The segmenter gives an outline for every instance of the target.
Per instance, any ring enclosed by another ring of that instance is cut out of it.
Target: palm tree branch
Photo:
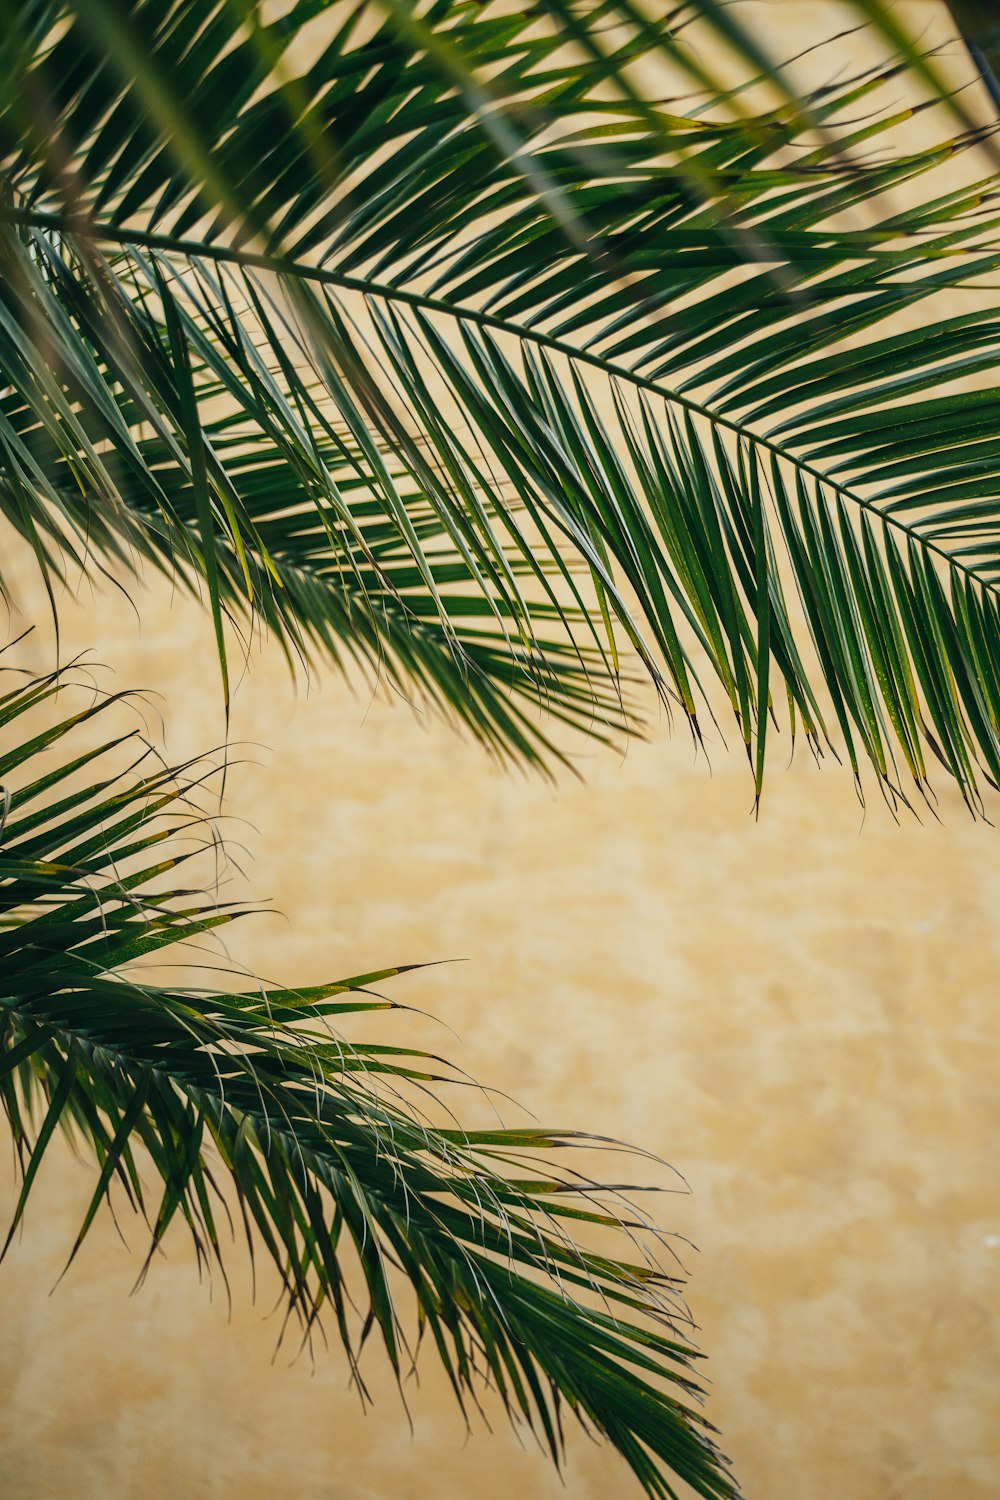
[[[595,1143],[568,1131],[436,1126],[438,1087],[467,1082],[435,1053],[349,1038],[339,1029],[356,1014],[400,1009],[380,991],[400,967],[312,987],[188,988],[156,981],[149,960],[181,959],[244,912],[177,884],[176,872],[216,836],[196,805],[205,766],[147,766],[151,753],[134,730],[64,759],[63,743],[114,707],[108,698],[56,722],[44,719],[52,689],[72,693],[72,672],[0,693],[4,775],[12,795],[0,843],[0,1090],[23,1176],[9,1234],[18,1230],[44,1158],[60,1127],[85,1143],[96,1164],[96,1182],[69,1259],[74,1259],[115,1187],[151,1231],[142,1277],[175,1220],[186,1224],[201,1264],[225,1276],[226,1241],[241,1220],[251,1252],[263,1250],[281,1281],[285,1310],[310,1346],[329,1313],[362,1394],[361,1350],[373,1326],[401,1383],[427,1330],[464,1411],[470,1415],[491,1385],[512,1419],[523,1421],[561,1463],[563,1405],[615,1444],[650,1496],[676,1496],[673,1476],[708,1498],[736,1495],[702,1412],[678,1278],[657,1268],[647,1218],[616,1189],[551,1159]],[[574,1224],[626,1236],[626,1255],[589,1250],[570,1236]],[[8,740],[24,714],[31,715],[19,743]],[[158,1203],[146,1189],[150,1171],[161,1186]],[[405,1290],[414,1298],[416,1319],[406,1312]]]
[[[178,253],[235,264],[309,281],[393,303],[456,320],[461,326],[472,326],[514,336],[520,342],[565,357],[570,363],[592,368],[616,382],[624,383],[699,417],[791,465],[797,471],[908,537],[915,536],[921,548],[948,561],[950,565],[988,588],[994,587],[975,567],[921,534],[920,526],[892,512],[887,513],[862,494],[774,438],[752,428],[746,421],[719,411],[683,391],[588,348],[581,349],[560,336],[478,308],[456,308],[445,299],[419,291],[371,281],[327,267],[313,267],[229,247],[207,247],[159,236],[141,234],[132,236],[150,250]],[[749,723],[744,700],[741,713],[745,737],[749,738]],[[49,221],[45,228],[65,230],[76,225]],[[128,236],[112,229],[108,238],[122,244]],[[693,718],[692,702],[681,684],[682,695]]]
[[[71,225],[82,265],[87,242],[116,245],[151,296],[177,293],[170,317],[219,374],[254,338],[228,300],[221,269],[237,271],[277,362],[286,336],[311,340],[316,374],[352,434],[374,487],[437,605],[445,643],[457,641],[432,565],[385,464],[392,453],[424,492],[472,578],[529,643],[531,607],[505,558],[495,522],[531,568],[529,532],[513,523],[475,449],[493,459],[556,567],[575,554],[590,573],[590,599],[574,594],[606,673],[617,668],[619,626],[658,681],[658,655],[696,733],[698,680],[686,635],[691,633],[725,687],[759,776],[767,719],[763,640],[811,736],[822,720],[780,584],[790,565],[812,645],[855,770],[854,733],[895,797],[889,744],[895,737],[922,797],[927,793],[920,741],[939,747],[971,804],[977,795],[969,745],[997,775],[996,707],[968,674],[973,630],[989,644],[997,589],[989,529],[994,463],[984,416],[971,397],[926,404],[925,428],[947,421],[963,455],[940,460],[931,477],[948,504],[932,513],[903,471],[927,452],[912,395],[990,368],[996,343],[989,315],[932,324],[937,364],[896,334],[882,335],[867,361],[854,361],[842,341],[992,269],[992,181],[931,199],[855,233],[830,219],[951,160],[970,140],[860,165],[850,154],[906,112],[835,123],[894,74],[891,67],[817,96],[808,111],[698,122],[642,105],[621,58],[605,58],[617,103],[558,66],[554,36],[530,37],[521,19],[477,14],[467,33],[439,6],[427,16],[477,67],[500,66],[491,103],[517,118],[549,186],[527,177],[435,70],[440,59],[385,31],[355,50],[344,30],[312,70],[251,104],[238,92],[230,109],[235,153],[305,99],[344,158],[319,182],[306,152],[267,185],[274,161],[248,168],[247,191],[283,218],[266,233],[321,251],[321,265],[220,240],[225,214],[197,243],[181,232],[193,212],[172,189],[135,232],[119,222],[149,202],[152,182],[170,183],[164,151],[113,158],[115,134],[65,88],[59,109],[107,180]],[[254,548],[264,590],[273,560],[253,515],[237,513],[224,466],[215,469],[217,531],[243,566]],[[986,614],[950,604],[910,567],[912,549],[984,595]],[[420,367],[427,355],[471,429],[468,438],[446,431]],[[376,129],[381,158],[351,95],[363,59],[385,108]],[[578,246],[552,204],[549,185],[571,193],[588,246]],[[204,104],[218,81],[206,38],[191,78]],[[208,296],[188,292],[173,266],[218,268]],[[183,387],[185,349],[162,339],[165,380]],[[577,372],[603,380],[617,408],[609,425]],[[854,515],[854,542],[818,512],[844,502]],[[605,103],[618,133],[570,126]],[[32,176],[30,150],[19,191],[51,198],[53,180]],[[627,8],[637,56],[662,44]],[[250,60],[269,77],[279,38],[268,33]],[[784,425],[762,425],[779,399],[806,407]],[[290,322],[267,307],[267,277],[288,297]],[[757,255],[764,267],[728,286],[719,279]],[[368,332],[334,294],[360,297]],[[522,369],[511,366],[497,340],[515,339]],[[123,73],[125,114],[143,90]],[[457,350],[435,331],[441,318],[460,334]],[[264,408],[232,389],[248,420]],[[555,119],[563,133],[539,146],[539,132]],[[811,493],[782,496],[786,473]],[[431,256],[434,286],[413,285]],[[299,400],[292,369],[281,372],[289,398]],[[222,130],[198,104],[198,129]],[[156,223],[170,213],[176,224],[161,240]],[[905,620],[934,643],[914,646]],[[618,400],[625,388],[643,399],[638,409]],[[264,392],[266,373],[242,370]],[[760,573],[754,537],[769,555]],[[960,331],[972,352],[957,359]]]

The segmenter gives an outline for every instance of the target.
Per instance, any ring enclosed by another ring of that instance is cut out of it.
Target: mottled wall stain
[[[502,777],[469,744],[332,682],[297,703],[276,653],[266,652],[237,696],[233,736],[268,746],[263,765],[233,771],[227,810],[254,822],[249,890],[270,894],[289,920],[258,918],[231,942],[240,959],[269,976],[308,982],[404,960],[467,959],[398,982],[391,993],[432,1011],[459,1039],[414,1019],[407,1035],[431,1043],[546,1121],[635,1140],[681,1169],[693,1194],[660,1199],[659,1220],[695,1242],[690,1295],[714,1382],[711,1407],[749,1496],[780,1500],[983,1500],[1000,1494],[1000,1188],[1000,1033],[996,1022],[1000,886],[1000,834],[971,821],[942,785],[942,825],[893,824],[879,804],[863,818],[845,773],[776,761],[760,822],[751,819],[751,788],[741,755],[714,747],[711,770],[664,730],[621,761],[596,753],[586,762],[586,786]],[[375,1412],[362,1421],[339,1358],[271,1362],[277,1322],[250,1305],[248,1276],[234,1253],[232,1323],[219,1287],[211,1306],[181,1236],[131,1299],[141,1237],[132,1225],[129,1255],[104,1217],[67,1280],[50,1296],[85,1206],[91,1175],[61,1146],[52,1150],[24,1232],[0,1273],[0,1493],[4,1500],[264,1500],[281,1493],[303,1500],[553,1500],[633,1493],[618,1462],[574,1434],[564,1490],[537,1451],[498,1427],[467,1442],[431,1360],[411,1397],[415,1435],[374,1359]],[[94,646],[121,681],[163,691],[169,753],[178,758],[219,740],[222,728],[210,633],[200,613],[157,584],[141,597],[142,631],[123,602],[107,597],[66,610],[67,646]],[[803,42],[823,5],[782,7],[788,51]],[[10,1212],[13,1179],[3,1175],[1,1213]],[[26,574],[22,601],[39,600]]]

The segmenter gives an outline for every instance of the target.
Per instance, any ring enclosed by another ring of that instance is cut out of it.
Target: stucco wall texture
[[[711,766],[664,726],[622,758],[595,751],[582,763],[586,784],[507,777],[442,727],[327,679],[296,696],[277,650],[263,650],[236,696],[231,737],[266,747],[231,773],[225,808],[255,858],[228,894],[270,895],[284,917],[256,917],[229,938],[233,955],[268,978],[307,983],[399,962],[464,959],[394,981],[390,994],[432,1012],[453,1034],[418,1018],[377,1022],[391,1039],[431,1044],[544,1120],[641,1143],[683,1171],[692,1192],[658,1200],[657,1218],[699,1247],[682,1251],[712,1386],[710,1409],[749,1497],[778,1500],[980,1500],[1000,1495],[1000,1034],[996,1019],[1000,926],[1000,832],[971,820],[941,777],[941,821],[894,823],[876,798],[863,816],[846,771],[816,768],[801,748],[787,771],[776,756],[759,822],[742,752],[711,746]],[[5,1500],[462,1500],[594,1500],[635,1493],[623,1465],[573,1432],[564,1485],[530,1441],[521,1446],[494,1409],[495,1431],[467,1436],[430,1357],[409,1396],[414,1432],[376,1355],[368,1364],[377,1406],[363,1418],[337,1351],[295,1361],[290,1345],[275,1357],[269,1282],[253,1307],[243,1255],[230,1255],[233,1303],[199,1285],[188,1243],[176,1233],[134,1297],[143,1234],[126,1220],[129,1252],[104,1214],[70,1273],[52,1294],[88,1198],[92,1175],[61,1142],[53,1145],[23,1231],[0,1270],[0,1495]],[[219,741],[223,723],[210,629],[198,607],[154,582],[137,592],[142,622],[111,593],[65,603],[63,653],[92,646],[122,684],[162,692],[166,750],[177,760]],[[786,53],[832,29],[833,6],[787,4],[760,10]],[[17,592],[26,619],[42,615],[41,593],[25,563]],[[14,1173],[0,1172],[0,1218],[13,1208]],[[44,628],[30,650],[37,665],[52,664]]]

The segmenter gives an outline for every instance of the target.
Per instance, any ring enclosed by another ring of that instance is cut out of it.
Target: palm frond
[[[635,653],[699,734],[709,673],[728,697],[761,794],[769,717],[845,754],[857,777],[868,760],[893,805],[928,798],[931,759],[943,761],[972,808],[1000,771],[997,550],[1000,456],[993,413],[998,320],[989,285],[999,255],[995,176],[974,177],[980,131],[901,153],[892,134],[935,103],[893,104],[901,62],[820,92],[803,108],[742,114],[727,100],[665,101],[639,93],[636,69],[681,46],[683,15],[657,25],[622,6],[510,13],[505,5],[337,8],[302,2],[269,27],[253,5],[38,4],[4,42],[21,83],[0,116],[7,186],[3,339],[5,507],[49,566],[68,536],[81,553],[129,547],[206,581],[224,654],[223,611],[251,608],[294,650],[362,651],[468,723],[502,755],[547,756],[538,708],[613,737],[630,722],[616,691],[621,652]],[[739,8],[700,6],[714,25]]]
[[[966,45],[995,110],[1000,114],[1000,20],[997,16],[997,8],[987,0],[948,0],[948,7],[957,28]]]
[[[223,1274],[232,1205],[252,1253],[274,1263],[287,1315],[306,1342],[329,1320],[363,1396],[362,1345],[376,1331],[400,1382],[408,1374],[421,1340],[431,1342],[468,1417],[488,1390],[561,1462],[564,1407],[617,1448],[650,1496],[672,1496],[681,1478],[702,1496],[733,1496],[736,1491],[704,1418],[676,1279],[657,1269],[644,1222],[618,1192],[544,1159],[588,1139],[542,1129],[470,1131],[435,1125],[418,1101],[453,1076],[440,1058],[406,1048],[345,1036],[354,1017],[395,1008],[377,989],[397,968],[311,988],[192,989],[154,983],[149,961],[226,926],[238,913],[178,884],[178,874],[204,844],[195,790],[212,767],[196,763],[174,771],[158,763],[137,732],[104,740],[97,733],[115,699],[99,698],[67,712],[67,674],[8,685],[0,697],[0,773],[5,791],[0,857],[0,1092],[24,1179],[9,1233],[16,1232],[55,1129],[65,1127],[93,1155],[98,1177],[70,1260],[113,1190],[150,1228],[149,1262],[175,1220],[187,1225],[200,1263]],[[630,1256],[581,1248],[569,1231],[623,1235]]]

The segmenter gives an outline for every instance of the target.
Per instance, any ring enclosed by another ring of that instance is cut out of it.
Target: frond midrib
[[[1000,580],[994,582],[925,536],[918,527],[882,510],[878,504],[834,478],[804,458],[740,420],[729,417],[659,381],[643,375],[618,362],[531,327],[476,308],[457,306],[446,299],[287,258],[137,229],[124,229],[87,217],[0,205],[0,223],[83,237],[197,259],[214,261],[332,286],[380,300],[401,303],[419,310],[486,328],[532,344],[645,391],[765,451],[899,533],[1000,601]]]

